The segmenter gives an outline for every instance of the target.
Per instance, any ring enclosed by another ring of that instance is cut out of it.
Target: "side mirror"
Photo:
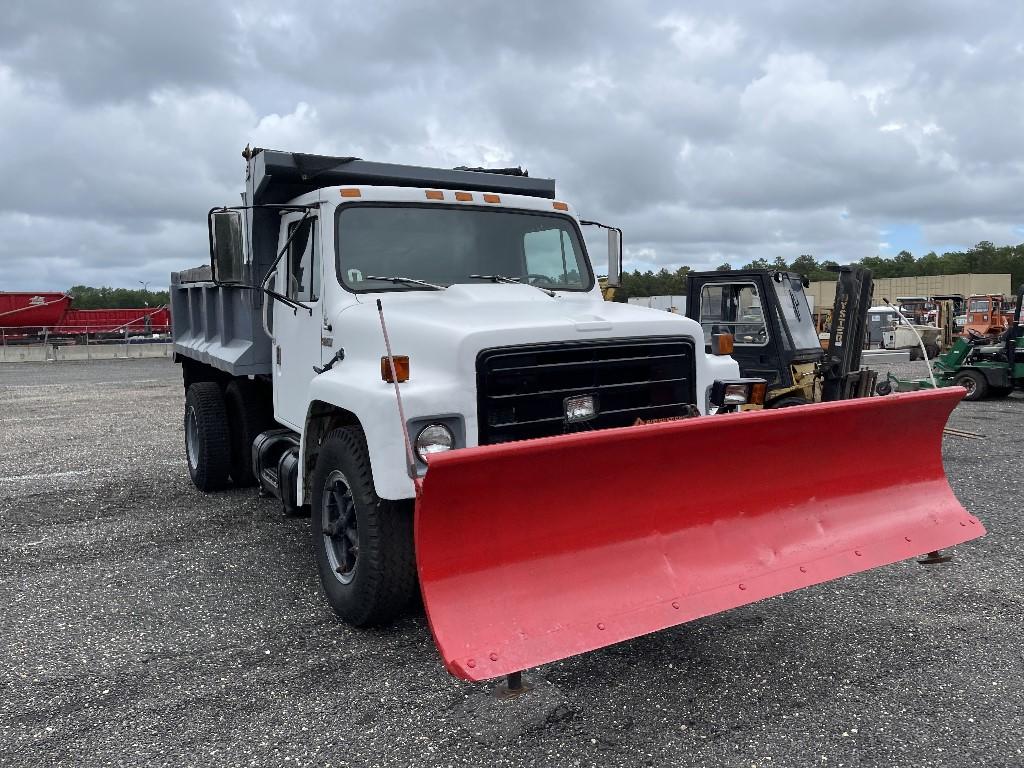
[[[581,220],[580,224],[586,227],[592,226],[606,231],[607,237],[607,250],[608,264],[606,285],[610,287],[621,286],[622,262],[622,233],[621,229],[602,224],[595,221]],[[598,259],[596,255],[597,243],[593,240],[587,239],[587,245],[591,255],[592,263],[596,271]]]
[[[608,286],[621,286],[622,259],[622,233],[621,229],[615,228],[607,228],[608,244]]]
[[[208,223],[212,274],[214,282],[220,283],[235,284],[244,282],[244,272],[242,234],[242,216],[239,210],[215,210],[209,212]]]

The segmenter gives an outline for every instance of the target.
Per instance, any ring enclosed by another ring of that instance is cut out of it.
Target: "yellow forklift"
[[[872,395],[877,375],[874,371],[860,369],[873,284],[870,270],[859,267],[836,267],[838,277],[836,295],[827,328],[829,337],[827,347],[823,348],[804,290],[809,284],[802,275],[788,271],[750,270],[690,272],[687,285],[687,316],[701,323],[708,350],[713,334],[730,333],[734,341],[733,356],[739,364],[742,377],[764,378],[768,383],[765,408],[777,408]]]

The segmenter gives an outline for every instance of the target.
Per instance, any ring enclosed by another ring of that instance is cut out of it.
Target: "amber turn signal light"
[[[712,354],[717,355],[729,355],[733,353],[734,347],[734,339],[732,334],[726,333],[712,335]]]
[[[408,356],[394,356],[393,358],[395,372],[398,383],[403,383],[409,379],[410,364]],[[387,356],[381,357],[381,376],[384,381],[388,383],[395,383],[395,379],[392,375],[391,365]]]

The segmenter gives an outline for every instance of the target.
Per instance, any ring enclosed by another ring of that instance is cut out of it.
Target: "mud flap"
[[[783,409],[697,418],[466,449],[433,456],[417,500],[415,528],[417,564],[429,624],[449,672],[466,680],[482,680],[550,662],[769,597],[967,541],[984,534],[984,527],[955,499],[944,473],[941,455],[942,427],[964,392],[952,388]]]

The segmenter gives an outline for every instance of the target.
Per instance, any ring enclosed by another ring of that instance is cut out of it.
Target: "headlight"
[[[712,387],[709,400],[709,405],[717,408],[750,404],[763,404],[766,392],[766,383],[764,379],[749,378],[734,380],[716,380]]]
[[[750,386],[743,384],[727,384],[724,388],[722,403],[724,405],[739,405],[748,403],[750,395]]]
[[[566,397],[563,402],[563,409],[566,422],[571,423],[585,421],[592,419],[597,415],[596,397],[592,395]]]
[[[455,440],[452,431],[443,424],[431,424],[421,429],[415,440],[415,451],[422,462],[427,463],[430,455],[450,450],[455,447]]]

